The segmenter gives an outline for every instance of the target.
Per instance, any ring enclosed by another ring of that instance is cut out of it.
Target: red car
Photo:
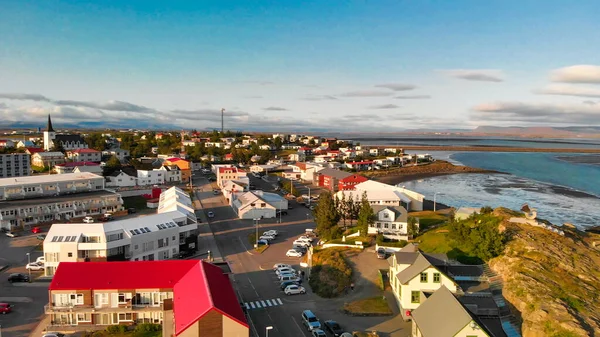
[[[43,232],[41,231],[43,230],[39,227],[34,227],[30,230],[33,231],[31,232],[35,234]]]
[[[11,312],[12,310],[12,306],[10,304],[6,303],[0,303],[0,314],[6,314]]]

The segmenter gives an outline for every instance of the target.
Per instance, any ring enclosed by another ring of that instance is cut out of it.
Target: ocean
[[[437,177],[402,183],[406,187],[423,194],[429,199],[433,199],[434,193],[439,192],[436,199],[440,202],[455,207],[463,207],[502,206],[517,210],[525,203],[538,210],[538,217],[548,220],[555,224],[571,223],[581,228],[600,225],[600,158],[596,155],[575,155],[567,153],[519,153],[473,152],[454,153],[450,152],[433,152],[433,156],[438,159],[448,160],[456,164],[482,168],[503,172],[508,174],[461,174]]]
[[[417,136],[413,137],[405,136],[399,136],[395,137],[366,137],[350,138],[353,140],[359,142],[363,145],[381,145],[400,146],[404,145],[419,146],[466,146],[487,147],[500,146],[498,147],[535,148],[559,148],[600,149],[600,139],[559,139],[545,138],[541,139],[527,138],[495,137],[465,137],[455,136],[451,137],[443,136]]]

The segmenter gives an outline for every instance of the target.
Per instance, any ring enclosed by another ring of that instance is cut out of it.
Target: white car
[[[263,235],[258,239],[270,240],[268,241],[273,240],[276,238],[274,236],[270,235]]]
[[[26,268],[27,270],[36,271],[40,271],[44,269],[44,265],[43,264],[39,264],[35,262],[27,264]]]
[[[276,264],[273,266],[273,270],[276,270],[282,268],[292,268],[292,266],[288,264]]]
[[[94,223],[94,219],[92,217],[86,216],[83,220],[84,223]]]
[[[313,241],[313,238],[312,238],[308,236],[302,235],[304,236],[301,236],[295,240],[299,240],[311,242]]]
[[[276,274],[279,275],[286,273],[295,274],[296,274],[296,272],[293,268],[289,267],[285,267],[283,268],[279,268],[275,270]]]
[[[8,237],[9,237],[13,238],[18,236],[18,234],[11,232],[7,232],[4,234]]]
[[[306,247],[310,246],[310,242],[301,240],[297,240],[293,242],[293,246],[302,246]]]
[[[281,282],[285,280],[296,280],[299,278],[298,275],[297,275],[293,273],[281,273],[279,276],[279,281]]]
[[[39,264],[44,264],[45,262],[45,257],[43,256],[41,256],[37,258],[35,262]]]
[[[264,231],[263,235],[269,235],[276,236],[278,235],[278,231],[276,230],[269,230],[265,232]]]
[[[304,287],[296,285],[291,285],[287,287],[286,287],[284,291],[285,294],[288,295],[300,294],[304,294],[306,293],[306,289]]]
[[[288,257],[302,257],[303,255],[303,253],[299,251],[292,249],[288,250],[286,253],[287,258]]]
[[[214,218],[215,215],[214,212],[210,211],[207,213],[207,216],[210,218]]]

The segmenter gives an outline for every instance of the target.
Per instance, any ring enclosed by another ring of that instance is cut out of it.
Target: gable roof
[[[75,153],[99,153],[101,152],[93,149],[87,148],[82,148],[80,149],[76,149],[68,151],[68,152]]]
[[[83,161],[79,161],[81,162],[69,162],[55,165],[55,166],[64,167],[69,167],[88,166],[99,166],[100,164],[93,162]]]
[[[338,179],[338,180],[346,178],[353,175],[353,174],[348,172],[342,171],[336,169],[328,168],[324,168],[317,173],[320,175],[329,176]]]
[[[76,143],[78,142],[82,144],[86,144],[85,143],[83,139],[80,135],[74,135],[58,134],[57,136],[56,134],[54,141],[57,141],[62,143],[71,142]]]
[[[44,150],[43,148],[33,147],[26,147],[26,151],[30,154],[34,154],[36,153],[43,152]]]
[[[371,207],[373,210],[375,214],[377,214],[381,211],[385,209],[392,211],[395,215],[395,221],[399,221],[398,217],[403,217],[403,215],[405,219],[408,213],[404,207],[400,206],[396,206],[376,205],[372,205]]]
[[[430,262],[420,253],[415,253],[416,255],[414,261],[410,266],[396,274],[397,280],[404,284],[411,280],[416,276],[428,268],[432,266]]]
[[[200,260],[164,260],[160,261],[95,262],[64,262],[60,263],[48,290],[125,289],[145,289],[162,288],[173,289],[174,314],[176,318],[175,334],[178,335],[208,312],[213,309],[243,325],[248,327],[245,317],[233,288],[228,278],[219,267]],[[150,271],[153,277],[146,277]]]
[[[479,323],[475,316],[459,302],[455,297],[444,285],[430,296],[416,309],[412,311],[411,315],[415,323],[421,332],[423,337],[453,337],[473,320],[477,321],[480,328],[489,336],[494,336],[484,325]]]

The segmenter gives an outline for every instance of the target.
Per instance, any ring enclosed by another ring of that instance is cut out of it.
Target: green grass
[[[439,232],[447,229],[445,225],[436,230],[427,232],[417,238],[416,241],[419,242],[419,248],[425,252],[434,253],[446,253],[453,249],[451,248],[449,240],[447,232]]]
[[[392,311],[389,306],[386,300],[383,296],[376,296],[351,302],[344,305],[343,309],[347,312],[351,314],[361,315],[368,314],[392,314]]]
[[[257,233],[253,232],[248,235],[248,241],[252,248],[256,243],[256,234]],[[255,252],[262,253],[270,246],[267,245],[263,245],[253,249]]]
[[[441,224],[449,220],[447,216],[438,212],[428,211],[421,211],[419,212],[413,212],[409,213],[409,217],[414,217],[419,219],[420,230],[421,232],[425,231],[431,227]]]
[[[372,243],[374,238],[370,237],[346,237],[346,241],[344,243],[341,238],[339,239],[334,239],[326,242],[326,243],[339,244],[347,244],[354,245],[355,241],[360,241],[362,242],[364,247],[369,247]]]
[[[134,208],[139,211],[140,210],[148,209],[147,208],[147,199],[144,198],[140,196],[132,196],[130,197],[123,197],[123,207],[126,209],[130,208]]]

